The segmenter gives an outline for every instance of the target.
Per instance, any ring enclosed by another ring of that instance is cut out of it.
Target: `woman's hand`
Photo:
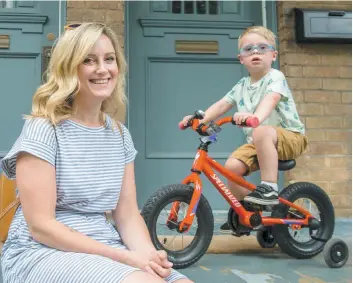
[[[131,251],[127,250],[124,251],[125,255],[121,261],[123,263],[140,269],[161,278],[165,278],[169,276],[171,272],[171,263],[167,259],[166,255],[164,255],[158,251],[154,251],[149,253],[145,253],[136,251]]]
[[[234,120],[236,124],[240,126],[243,122],[244,123],[247,118],[249,118],[256,117],[251,113],[244,113],[236,112],[233,117]]]
[[[149,253],[150,265],[156,273],[160,275],[163,279],[169,276],[171,272],[171,269],[173,265],[168,259],[167,257],[167,253],[163,250],[154,250],[156,251],[152,251]]]

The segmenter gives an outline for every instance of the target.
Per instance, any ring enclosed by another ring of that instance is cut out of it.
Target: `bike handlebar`
[[[237,125],[243,127],[249,127],[256,128],[259,124],[259,119],[256,117],[251,117],[247,118],[244,122],[239,125],[235,123],[234,118],[230,116],[228,117],[222,118],[215,122],[216,125],[220,126],[227,123],[232,123],[233,125]],[[183,130],[187,129],[188,127],[192,127],[193,130],[198,132],[201,135],[207,135],[206,131],[208,127],[208,126],[200,124],[200,120],[196,117],[192,117],[188,122],[187,126],[185,126],[181,123],[179,123],[179,127],[182,131]]]

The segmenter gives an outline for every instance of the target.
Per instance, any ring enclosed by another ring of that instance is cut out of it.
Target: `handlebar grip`
[[[181,121],[178,125],[181,130],[185,130],[187,128]]]
[[[259,125],[259,119],[256,117],[250,117],[252,118],[247,118],[245,122],[246,126],[250,127],[255,128]]]

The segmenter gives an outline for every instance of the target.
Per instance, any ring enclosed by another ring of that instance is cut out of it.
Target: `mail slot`
[[[176,40],[175,45],[176,54],[177,53],[182,53],[186,54],[189,53],[198,54],[196,53],[203,54],[218,54],[218,42],[216,41],[198,41],[180,40]]]
[[[352,43],[352,15],[351,11],[325,10],[301,9],[295,8],[295,19],[296,23],[295,26],[296,42],[301,43]]]

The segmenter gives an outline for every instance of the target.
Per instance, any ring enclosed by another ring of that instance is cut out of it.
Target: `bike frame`
[[[215,170],[227,179],[241,186],[250,190],[254,190],[257,186],[247,181],[241,176],[236,175],[208,156],[208,152],[203,149],[198,149],[191,169],[192,173],[185,178],[181,183],[188,185],[193,184],[194,190],[190,204],[185,218],[179,223],[179,231],[188,231],[190,228],[194,218],[202,192],[202,182],[200,176],[203,172],[208,179],[239,216],[239,222],[245,226],[252,227],[250,223],[250,218],[255,212],[247,211],[243,206],[220,179],[214,170]],[[297,210],[305,216],[305,219],[276,218],[266,217],[262,216],[262,225],[267,226],[271,226],[276,224],[291,225],[293,229],[300,229],[301,226],[309,226],[309,219],[314,218],[311,213],[301,207],[296,205],[289,201],[279,197],[279,202]],[[176,201],[173,205],[169,215],[168,220],[177,223],[179,207],[180,202]],[[223,118],[216,124],[221,125],[230,121],[229,118]],[[192,126],[195,130],[195,125]]]

